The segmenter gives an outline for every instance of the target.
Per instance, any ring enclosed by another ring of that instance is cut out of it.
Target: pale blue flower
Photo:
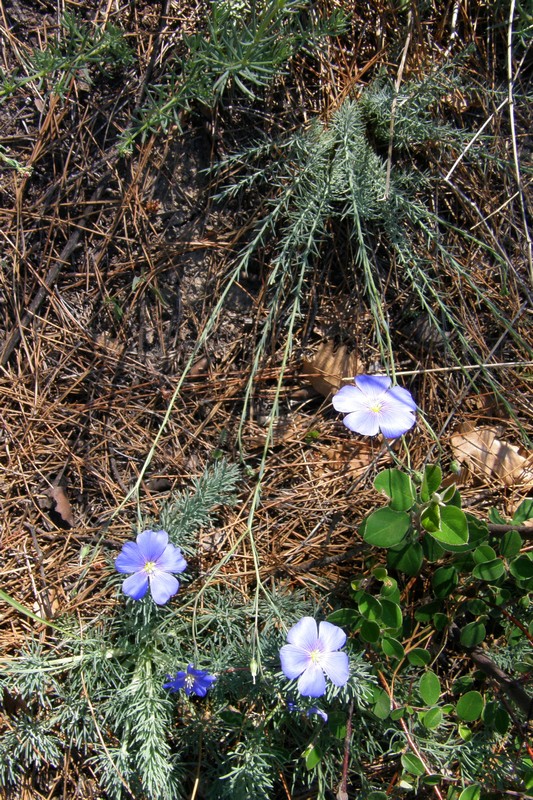
[[[298,690],[302,696],[317,697],[322,696],[326,690],[326,675],[334,685],[340,687],[345,685],[349,677],[349,660],[346,653],[337,652],[343,647],[346,641],[346,635],[342,629],[323,620],[318,627],[316,621],[310,617],[304,617],[290,629],[287,635],[288,644],[281,648],[280,655],[282,670],[288,679],[298,679]]]
[[[115,567],[119,573],[132,573],[124,582],[122,587],[125,594],[136,600],[144,598],[149,586],[154,602],[159,605],[164,605],[170,598],[178,592],[179,583],[172,573],[181,573],[186,569],[187,563],[183,557],[180,549],[169,542],[167,532],[163,530],[158,531],[146,530],[138,534],[135,542],[127,542],[123,547],[121,552],[115,561]]]
[[[373,436],[381,432],[385,438],[396,438],[402,435],[414,425],[416,420],[415,414],[417,406],[408,390],[398,386],[393,386],[390,378],[382,376],[359,375],[354,378],[355,384],[343,386],[332,398],[332,403],[336,411],[347,414],[342,423],[351,430],[362,435]]]
[[[211,686],[216,680],[216,676],[211,675],[207,671],[195,669],[192,664],[188,664],[187,671],[178,671],[175,677],[167,676],[168,682],[163,685],[163,687],[173,692],[177,692],[183,688],[187,696],[195,694],[203,698]]]

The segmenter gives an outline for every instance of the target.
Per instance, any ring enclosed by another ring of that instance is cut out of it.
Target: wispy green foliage
[[[247,0],[241,3],[213,0],[206,23],[206,30],[183,38],[188,55],[169,64],[161,82],[152,82],[147,88],[147,101],[139,114],[139,118],[122,137],[121,149],[128,152],[137,137],[168,128],[172,124],[180,125],[179,112],[198,104],[213,109],[223,94],[232,89],[249,101],[255,100],[257,91],[267,86],[286,69],[291,59],[302,49],[315,50],[326,37],[340,33],[345,28],[345,17],[341,11],[333,12],[327,19],[321,19],[309,0]]]
[[[302,710],[292,714],[287,704],[287,681],[279,672],[279,648],[283,642],[280,619],[290,626],[311,608],[303,593],[272,593],[257,606],[243,601],[240,587],[213,583],[202,587],[202,603],[198,608],[184,587],[169,606],[155,606],[149,594],[137,602],[121,595],[113,615],[80,628],[63,619],[64,636],[32,644],[26,651],[1,663],[0,678],[5,697],[13,704],[9,724],[0,735],[1,786],[16,792],[24,776],[35,770],[37,782],[60,772],[69,757],[94,771],[107,798],[114,800],[129,796],[171,800],[190,795],[196,764],[201,762],[202,790],[212,797],[268,797],[277,792],[278,765],[290,763],[296,781],[309,781],[308,771],[300,755],[316,728]],[[177,544],[184,535],[192,558],[196,555],[192,534],[209,521],[221,504],[234,499],[239,471],[222,461],[209,468],[195,484],[195,492],[180,494],[165,513]],[[346,701],[354,701],[360,710],[368,706],[371,677],[368,666],[354,653],[350,688],[330,692],[325,700],[340,714],[345,714]],[[183,691],[171,695],[163,686],[167,677],[191,663],[218,676],[206,699],[186,697]],[[251,650],[250,629],[256,622],[262,638],[263,663],[261,675],[254,678],[250,671]],[[342,743],[331,751],[327,768],[333,776],[341,758]],[[108,582],[111,593],[117,585],[115,576]]]
[[[193,481],[194,493],[182,492],[173,499],[172,503],[163,509],[161,513],[161,524],[175,543],[183,545],[189,538],[189,534],[208,524],[218,505],[232,505],[235,501],[237,486],[241,477],[238,467],[221,459],[208,469],[200,479]]]
[[[235,198],[239,193],[268,192],[270,200],[237,262],[245,272],[260,249],[269,252],[271,300],[256,353],[266,349],[270,331],[282,315],[298,314],[306,281],[333,240],[339,253],[344,254],[346,281],[363,290],[375,322],[374,331],[386,370],[395,370],[394,333],[388,308],[394,308],[398,285],[414,303],[413,313],[425,315],[440,345],[457,364],[480,364],[489,356],[473,346],[461,312],[449,302],[450,285],[466,283],[475,308],[484,307],[501,333],[512,337],[526,359],[532,350],[514,328],[504,303],[490,295],[456,256],[457,239],[476,244],[485,260],[505,272],[509,265],[492,241],[463,232],[457,223],[435,210],[431,197],[443,178],[439,170],[440,159],[450,160],[463,150],[471,137],[464,129],[439,121],[438,107],[458,84],[452,67],[405,84],[397,96],[391,81],[382,76],[365,88],[357,100],[346,99],[326,122],[314,122],[306,131],[296,132],[274,144],[260,144],[228,158],[218,168],[231,176],[219,193],[219,200]],[[492,374],[480,367],[482,378],[509,408],[503,389]],[[479,139],[469,153],[478,164],[483,145]],[[391,264],[395,264],[394,291],[386,289],[391,277]]]
[[[116,27],[110,24],[103,28],[96,28],[69,12],[65,12],[61,20],[61,24],[55,37],[49,39],[46,46],[41,49],[37,48],[27,55],[21,53],[22,63],[21,70],[24,74],[0,72],[0,101],[4,100],[19,90],[28,87],[36,91],[64,96],[74,78],[82,78],[85,83],[91,83],[91,70],[95,70],[103,74],[122,69],[132,62],[132,54],[120,30]]]

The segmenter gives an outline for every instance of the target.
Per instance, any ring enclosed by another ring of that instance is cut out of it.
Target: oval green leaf
[[[429,730],[433,730],[437,728],[442,723],[443,719],[443,713],[440,707],[437,706],[432,708],[425,712],[422,716],[422,722],[424,726]]]
[[[378,474],[374,482],[374,486],[376,490],[384,493],[391,501],[389,507],[397,511],[407,511],[412,507],[415,501],[415,489],[409,476],[399,470],[393,469],[387,469]]]
[[[417,542],[408,542],[398,547],[390,548],[387,554],[387,562],[388,566],[412,577],[416,576],[420,571],[423,561],[423,553],[422,546]]]
[[[403,620],[401,609],[399,605],[384,598],[381,601],[381,605],[382,609],[381,618],[382,625],[386,628],[394,630],[401,628]]]
[[[407,653],[407,658],[409,662],[412,666],[418,666],[420,667],[427,666],[431,660],[431,654],[426,650],[422,648],[414,648]]]
[[[502,556],[506,558],[514,557],[520,553],[523,544],[522,539],[518,531],[513,530],[505,532],[501,539],[499,549]]]
[[[384,637],[382,641],[382,648],[383,652],[387,657],[392,658],[399,660],[403,659],[405,652],[402,644],[396,639],[392,637]]]
[[[379,625],[375,622],[364,619],[361,625],[360,632],[361,638],[367,642],[372,643],[376,643],[380,636],[380,630]]]
[[[429,669],[421,678],[419,684],[419,692],[422,699],[426,705],[431,706],[435,705],[437,703],[441,693],[441,687],[440,682],[436,674]]]
[[[425,774],[425,768],[420,758],[411,753],[404,753],[401,757],[401,762],[404,769],[406,771],[412,775],[419,777]]]
[[[457,716],[464,722],[472,722],[476,720],[481,716],[483,709],[483,696],[477,691],[473,690],[463,695],[458,701],[456,707]]]
[[[504,575],[505,571],[505,566],[500,558],[495,558],[491,560],[481,563],[477,563],[472,572],[473,577],[474,577],[487,582],[491,582],[496,581]]]
[[[405,511],[399,512],[387,507],[375,511],[367,518],[363,537],[366,542],[374,546],[388,548],[396,546],[402,542],[411,526],[410,516]]]
[[[468,542],[468,526],[466,517],[463,511],[455,506],[446,506],[440,509],[441,524],[439,530],[431,532],[432,536],[445,546],[449,544],[455,546],[464,544]]]
[[[527,555],[525,554],[518,557],[510,564],[509,569],[512,575],[519,580],[527,580],[533,577],[533,560]]]
[[[464,789],[459,796],[458,800],[480,800],[481,794],[481,785],[477,784],[472,784]]]
[[[304,751],[302,755],[305,760],[305,765],[308,770],[312,770],[320,762],[322,758],[322,754],[320,750],[317,745],[310,744]]]
[[[420,494],[421,500],[424,502],[428,502],[434,492],[438,490],[441,484],[442,478],[442,469],[437,465],[426,465],[423,478]]]
[[[487,544],[482,544],[475,549],[472,555],[474,560],[476,564],[481,564],[495,559],[497,555],[495,550],[491,546]]]
[[[470,622],[462,628],[460,634],[460,640],[462,647],[471,648],[476,646],[484,640],[486,633],[485,627],[483,623],[478,621]]]
[[[436,597],[441,598],[448,597],[458,585],[458,576],[456,568],[453,565],[436,568],[431,580],[432,586]]]

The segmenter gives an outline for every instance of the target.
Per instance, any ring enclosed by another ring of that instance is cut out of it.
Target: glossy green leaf
[[[428,502],[434,492],[438,490],[441,484],[442,478],[442,469],[437,465],[426,465],[420,491],[420,495],[422,502]]]
[[[481,796],[481,785],[477,784],[472,784],[464,789],[459,796],[458,800],[480,800]]]
[[[527,555],[525,554],[520,556],[511,562],[509,566],[509,570],[514,577],[524,581],[533,577],[533,560]]]
[[[456,568],[453,565],[436,568],[431,580],[432,585],[435,596],[439,598],[444,598],[450,595],[458,585],[458,576]]]
[[[522,539],[518,531],[510,530],[503,534],[499,546],[500,554],[507,559],[511,558],[519,554],[523,545]]]
[[[377,491],[382,492],[391,500],[389,507],[397,511],[408,511],[414,504],[416,495],[414,486],[409,476],[400,470],[394,469],[387,469],[378,474],[374,482],[374,486]]]
[[[497,556],[496,552],[490,545],[486,544],[482,544],[475,549],[472,555],[473,559],[476,564],[482,564],[482,563],[494,560]]]
[[[468,742],[472,739],[473,734],[471,729],[467,725],[460,723],[458,726],[458,733],[463,741]]]
[[[427,666],[431,660],[431,654],[426,650],[422,648],[414,648],[407,653],[407,658],[409,662],[412,666]]]
[[[443,556],[445,552],[444,548],[431,536],[423,536],[421,539],[421,543],[424,556],[430,562],[435,562],[440,560]]]
[[[436,504],[431,504],[422,511],[420,518],[421,524],[424,529],[430,533],[439,530],[441,523],[440,507]]]
[[[323,755],[319,748],[316,744],[311,743],[304,751],[302,755],[305,761],[306,768],[310,770],[314,769],[321,760]]]
[[[486,630],[484,624],[478,621],[474,621],[465,625],[461,630],[460,635],[460,642],[463,647],[471,648],[476,646],[482,642],[486,635]]]
[[[427,622],[431,621],[435,612],[439,611],[442,607],[442,601],[438,600],[434,600],[417,608],[414,613],[415,619],[422,622]]]
[[[330,711],[328,715],[328,729],[334,737],[340,740],[344,740],[346,735],[347,725],[346,713],[342,711]]]
[[[364,641],[371,643],[377,642],[380,637],[380,629],[379,625],[375,622],[364,619],[359,632]]]
[[[405,753],[401,755],[401,763],[404,769],[412,775],[419,777],[425,774],[425,768],[420,758],[411,753]]]
[[[448,616],[444,613],[438,612],[433,615],[432,620],[434,626],[437,631],[442,631],[448,626],[449,622]]]
[[[328,615],[327,621],[344,628],[350,629],[351,630],[355,628],[359,622],[360,616],[356,610],[351,608],[343,608],[335,611]]]
[[[375,567],[372,571],[372,575],[378,580],[382,581],[386,580],[388,576],[388,572],[387,569],[381,566],[377,566],[379,567]]]
[[[373,714],[380,719],[384,720],[390,715],[391,709],[391,703],[390,698],[386,691],[377,687],[374,689],[374,697]]]
[[[404,655],[404,649],[402,644],[396,639],[392,637],[383,637],[382,642],[382,648],[383,652],[387,657],[392,658],[399,660],[403,659]]]
[[[382,609],[380,601],[372,595],[364,592],[361,592],[357,600],[358,609],[361,615],[365,617],[365,619],[372,621],[377,621],[381,619]]]
[[[510,718],[507,712],[498,701],[490,701],[486,703],[482,713],[482,718],[485,724],[494,729],[499,735],[505,735],[509,728],[510,722]]]
[[[496,524],[508,524],[507,520],[504,518],[502,516],[495,508],[490,509],[488,514],[490,522]]]
[[[387,553],[387,562],[388,566],[398,571],[410,576],[414,576],[419,573],[423,562],[423,549],[419,542],[406,542],[405,544],[389,549]]]
[[[394,578],[388,576],[383,582],[382,586],[380,590],[380,598],[385,598],[393,602],[398,603],[400,600],[400,592],[398,587],[397,582]]]
[[[526,498],[518,507],[514,514],[512,519],[512,523],[516,525],[520,525],[529,520],[533,518],[533,498]]]
[[[367,518],[363,537],[366,542],[375,546],[388,548],[396,546],[402,542],[411,526],[411,520],[409,514],[403,511],[396,511],[391,508],[387,507],[375,511]]]
[[[436,706],[423,713],[421,720],[423,725],[429,730],[433,730],[437,728],[442,723],[443,719],[443,713],[440,707]]]
[[[401,628],[403,620],[401,609],[399,605],[385,598],[381,600],[381,609],[382,607],[381,619],[382,625],[386,628],[395,630]]]
[[[446,506],[440,509],[441,522],[439,530],[431,533],[431,535],[446,547],[446,545],[458,545],[465,544],[468,540],[468,526],[466,516],[462,510],[454,506]]]
[[[478,719],[481,715],[483,708],[483,696],[477,691],[473,690],[463,695],[458,701],[456,705],[456,711],[458,718],[465,722],[472,722]]]
[[[429,670],[421,677],[419,684],[419,693],[424,703],[429,706],[433,706],[438,702],[441,692],[441,687],[439,679],[433,671]]]
[[[498,580],[505,572],[505,566],[500,558],[495,558],[493,560],[477,564],[472,571],[473,578],[474,577],[487,582],[492,582]]]

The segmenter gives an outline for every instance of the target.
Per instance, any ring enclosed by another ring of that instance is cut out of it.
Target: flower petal
[[[292,626],[288,632],[287,637],[288,642],[310,652],[317,648],[318,638],[317,622],[311,617],[307,616],[302,618],[299,622]]]
[[[380,414],[365,408],[361,409],[348,414],[343,420],[344,425],[351,430],[362,435],[374,436],[380,431]]]
[[[186,675],[185,671],[178,671],[175,677],[167,676],[167,683],[163,684],[163,688],[168,689],[171,691],[176,692],[183,688],[185,683]]]
[[[345,385],[332,397],[331,402],[336,411],[343,413],[348,413],[360,407],[363,402],[366,405],[364,396],[360,389],[352,385]]]
[[[168,533],[163,530],[158,531],[146,530],[138,534],[137,539],[137,544],[146,561],[157,561],[165,549],[168,543]]]
[[[390,388],[388,392],[388,396],[406,405],[413,411],[417,411],[417,406],[410,392],[406,389],[399,386],[395,386]]]
[[[145,564],[145,560],[136,543],[134,542],[128,542],[124,544],[120,553],[115,560],[115,567],[118,572],[123,573],[128,573],[137,572],[143,569]]]
[[[193,690],[195,694],[201,697],[207,696],[206,695],[211,686],[215,681],[216,677],[207,673],[208,672],[203,671],[203,674],[196,679],[194,685]]]
[[[325,676],[321,668],[317,665],[311,663],[299,678],[298,683],[298,690],[302,696],[317,697],[322,696],[326,690]]]
[[[328,714],[324,711],[316,706],[312,706],[306,712],[308,717],[312,715],[316,715],[321,717],[324,723],[327,723],[328,719]]]
[[[122,589],[125,594],[131,597],[135,600],[139,600],[143,598],[147,591],[149,582],[148,577],[145,572],[141,570],[131,575],[123,581]]]
[[[319,664],[333,684],[340,687],[345,685],[349,678],[349,660],[347,654],[343,652],[329,652],[322,655]]]
[[[346,641],[346,633],[339,627],[326,621],[322,621],[319,625],[319,640],[323,646],[322,648],[323,652],[330,652],[338,650],[343,647]]]
[[[169,573],[179,573],[184,571],[187,567],[187,563],[183,557],[181,549],[169,543],[156,561],[156,567],[160,570]]]
[[[411,428],[416,423],[416,418],[412,411],[404,404],[396,401],[390,401],[385,404],[380,413],[380,420],[379,424],[382,433],[385,438],[396,438],[402,435]]]
[[[159,605],[163,605],[167,603],[171,596],[175,595],[179,589],[179,581],[172,575],[157,569],[149,576],[150,588],[152,596],[155,603]]]
[[[283,646],[280,650],[280,657],[282,670],[287,678],[292,679],[298,678],[302,673],[310,665],[310,654],[305,650],[295,645],[290,644]]]
[[[359,375],[354,378],[356,386],[366,397],[369,402],[373,404],[383,398],[383,396],[389,389],[391,385],[391,380],[388,376]]]

